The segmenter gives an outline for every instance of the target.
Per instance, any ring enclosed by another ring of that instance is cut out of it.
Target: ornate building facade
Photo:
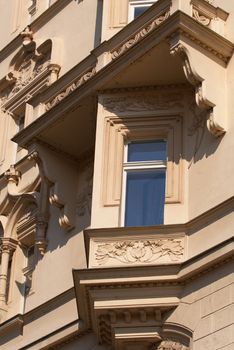
[[[2,350],[76,349],[89,350],[232,350],[234,346],[234,269],[233,258],[234,192],[233,180],[234,166],[234,98],[234,3],[228,0],[12,0],[0,2],[0,58],[0,344]]]

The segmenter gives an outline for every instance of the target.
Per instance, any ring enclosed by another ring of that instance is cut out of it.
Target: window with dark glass
[[[141,15],[144,12],[154,3],[158,0],[130,0],[129,3],[129,22]]]
[[[165,190],[167,149],[165,140],[153,140],[155,141],[141,142],[133,142],[126,145],[124,168],[124,179],[123,181],[125,202],[124,205],[124,226],[146,226],[163,224],[164,217]]]

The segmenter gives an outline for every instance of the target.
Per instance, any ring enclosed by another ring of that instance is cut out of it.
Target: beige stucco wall
[[[205,348],[206,349],[232,349],[233,343],[234,342],[233,335],[233,263],[229,263],[206,275],[200,277],[193,282],[187,284],[182,293],[181,303],[171,316],[167,320],[167,322],[174,322],[185,326],[193,331],[193,349],[198,350]]]
[[[72,269],[86,269],[88,252],[85,248],[84,230],[90,227],[110,229],[124,226],[121,221],[122,167],[123,143],[125,135],[113,145],[107,137],[114,138],[119,131],[117,127],[107,135],[106,120],[114,121],[132,117],[162,119],[172,115],[174,119],[167,128],[174,130],[173,138],[177,153],[167,174],[172,184],[174,202],[169,198],[165,205],[165,224],[170,225],[184,224],[185,248],[184,260],[195,259],[202,253],[233,237],[233,215],[229,207],[220,214],[207,214],[207,221],[194,229],[186,228],[186,223],[220,205],[234,195],[233,181],[234,163],[232,155],[234,147],[234,103],[233,99],[234,83],[234,57],[226,66],[203,52],[203,48],[191,44],[190,51],[195,68],[205,81],[206,92],[218,110],[216,117],[223,123],[226,132],[217,138],[208,131],[205,120],[191,136],[189,129],[201,112],[197,107],[191,111],[191,104],[195,104],[196,87],[189,85],[184,75],[181,79],[185,86],[178,109],[168,107],[168,100],[164,103],[163,112],[157,109],[122,113],[108,111],[103,102],[104,97],[116,99],[116,108],[119,96],[127,102],[137,94],[139,102],[147,94],[155,98],[165,90],[163,86],[154,93],[140,84],[144,77],[144,65],[141,66],[143,74],[132,71],[132,82],[140,91],[128,85],[120,91],[98,92],[94,96],[99,100],[93,109],[92,122],[96,121],[95,163],[91,158],[87,169],[86,156],[76,159],[56,150],[45,152],[42,161],[46,163],[43,170],[48,177],[48,169],[54,174],[47,178],[55,192],[50,189],[50,198],[46,239],[48,243],[45,253],[38,258],[33,274],[31,293],[26,298],[23,291],[24,277],[21,269],[26,260],[22,247],[18,246],[13,256],[12,275],[10,283],[10,295],[4,319],[5,323],[19,314],[26,314],[22,333],[14,324],[3,330],[0,342],[3,350],[13,350],[27,346],[31,349],[48,349],[50,342],[55,343],[63,338],[71,337],[71,342],[58,345],[61,350],[109,350],[108,346],[97,344],[97,338],[92,332],[83,334],[82,323],[78,326],[79,311],[73,285]],[[42,4],[33,25],[33,39],[38,44],[49,38],[55,38],[56,53],[55,60],[61,67],[59,78],[63,77],[80,62],[102,41],[108,40],[127,25],[127,0],[103,1],[103,22],[101,23],[102,1],[84,0],[80,1],[69,1],[51,16],[39,21],[39,16],[47,16],[49,9],[44,12]],[[227,262],[202,275],[187,282],[182,288],[179,305],[164,321],[187,327],[193,333],[192,350],[208,349],[231,350],[234,342],[233,315],[233,262]],[[9,190],[9,201],[22,195],[24,188],[30,188],[29,195],[40,190],[39,183],[33,187],[28,185],[35,176],[35,168],[39,174],[39,166],[34,163],[27,165],[30,169],[22,172],[21,164],[30,162],[24,158],[15,167],[21,170],[12,193],[3,173],[16,161],[16,144],[9,140],[18,132],[14,119],[2,110],[0,117],[0,196],[4,204]],[[23,15],[13,32],[12,25],[16,4],[13,0],[7,7],[3,0],[0,3],[0,15],[8,20],[0,21],[0,32],[5,32],[0,41],[1,79],[9,73],[9,64],[20,48],[22,42],[16,38],[28,23]],[[220,34],[234,42],[234,27],[233,23],[234,5],[230,0],[214,0],[213,4],[231,13]],[[171,15],[179,9],[191,16],[190,2],[172,0]],[[70,229],[60,223],[72,212],[75,225]],[[121,84],[129,67],[135,65],[134,60],[129,66],[125,66],[123,75],[114,79]],[[93,189],[87,183],[94,167]],[[178,92],[181,81],[173,82],[173,92]],[[108,63],[99,57],[99,71]],[[143,62],[146,54],[142,47],[138,59]],[[118,196],[114,198],[110,196],[116,183]],[[108,171],[105,170],[108,154],[112,151]],[[35,105],[31,108],[40,109],[40,99],[35,99]],[[179,124],[179,132],[174,125],[177,116]],[[82,330],[80,336],[72,337],[78,330]],[[162,58],[157,64],[162,68],[164,63]],[[86,120],[84,115],[84,126],[91,127]],[[9,205],[4,205],[4,218]],[[89,211],[92,191],[92,212]],[[63,115],[63,120],[70,116],[69,112]],[[77,139],[81,129],[74,124],[77,129]],[[116,168],[114,163],[116,156],[119,161]],[[16,236],[16,221],[12,233]],[[68,334],[63,333],[65,328],[69,328]],[[68,327],[71,323],[75,324],[72,329]],[[45,153],[51,154],[56,153],[46,158]],[[55,200],[60,193],[62,199]],[[76,113],[75,106],[70,113]],[[122,127],[127,128],[125,120]],[[93,145],[89,150],[94,153]],[[39,176],[46,176],[41,171]],[[166,41],[168,53],[170,48]],[[121,266],[124,271],[127,265]],[[99,54],[97,49],[94,56]]]
[[[92,49],[100,43],[100,34],[98,34],[100,23],[100,7],[99,9],[99,13],[97,13],[98,6],[91,0],[81,2],[73,1],[69,1],[59,8],[55,7],[55,9],[48,18],[47,11],[43,12],[41,21],[33,27],[33,22],[31,25],[34,30],[34,39],[38,42],[42,42],[50,38],[54,38],[59,40],[59,44],[60,57],[57,59],[60,60],[61,66],[60,76],[65,73],[88,55]],[[10,61],[20,48],[20,39],[15,44],[11,42],[17,34],[11,35],[10,22],[8,19],[5,26],[2,20],[1,25],[3,26],[2,31],[6,34],[0,38],[2,38],[2,44],[0,41],[0,47],[4,48],[6,43],[10,44],[10,51],[5,57],[1,57],[1,77],[7,74]],[[9,6],[5,6],[3,2],[0,3],[2,18],[9,18],[15,8],[14,1],[11,1]],[[30,23],[24,20],[22,15],[21,19],[23,23],[16,32],[19,37],[21,31]],[[43,16],[47,16],[45,26],[43,22]],[[87,12],[90,19],[87,22]],[[52,7],[46,10],[51,12]]]

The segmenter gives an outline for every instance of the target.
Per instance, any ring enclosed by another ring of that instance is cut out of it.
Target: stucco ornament
[[[182,259],[184,250],[181,239],[161,239],[156,241],[151,240],[143,241],[135,240],[137,241],[131,241],[111,242],[99,245],[95,255],[96,255],[96,259],[99,265],[107,263],[109,259],[115,259],[123,263],[149,263],[166,257],[170,262],[176,262]]]
[[[96,68],[94,67],[93,66],[92,70],[88,71],[87,72],[83,74],[64,90],[60,92],[57,96],[53,97],[50,101],[47,102],[45,106],[47,111],[54,107],[56,105],[71,93],[82,85],[96,74]]]
[[[147,24],[147,26],[142,29],[127,41],[118,48],[111,53],[111,56],[112,60],[117,58],[121,55],[126,51],[136,44],[146,36],[149,34],[163,22],[170,16],[170,11],[166,11],[165,13],[161,15],[154,19],[151,23]]]
[[[151,350],[188,350],[188,347],[178,342],[173,341],[169,340],[164,340],[158,345],[153,346]]]
[[[170,108],[180,108],[184,105],[182,104],[183,98],[183,94],[168,91],[169,89],[164,93],[156,91],[154,94],[153,92],[146,94],[138,94],[136,93],[132,96],[128,95],[119,97],[109,97],[104,99],[103,103],[104,109],[110,112],[115,113],[138,112],[150,111],[159,110],[167,110]]]
[[[200,23],[206,26],[210,26],[209,25],[211,21],[211,18],[209,18],[201,13],[196,9],[193,9],[193,17]]]

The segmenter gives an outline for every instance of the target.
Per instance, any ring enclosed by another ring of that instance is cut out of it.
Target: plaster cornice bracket
[[[193,63],[197,61],[192,55],[197,55],[197,51],[189,50],[189,45],[183,42],[182,34],[178,32],[168,38],[170,49],[170,53],[174,56],[178,56],[181,60],[185,76],[189,83],[195,87],[195,98],[197,106],[202,110],[206,112],[205,114],[207,118],[207,127],[209,131],[213,136],[218,137],[222,135],[226,132],[224,127],[216,119],[216,114],[220,116],[220,112],[216,112],[216,109],[220,111],[225,101],[221,100],[220,95],[214,90],[214,94],[212,90],[215,83],[216,77],[214,76],[210,77],[207,73],[205,77],[199,74],[198,74],[194,67]],[[202,59],[206,60],[205,64],[209,64],[206,57],[200,53],[202,55]],[[215,96],[212,99],[207,97],[208,93],[210,97],[211,95]],[[225,90],[225,81],[223,80],[223,84]],[[217,85],[218,84],[222,83],[221,81],[217,81]],[[225,80],[225,75],[223,71],[223,78]],[[222,113],[222,118],[224,114],[226,113]],[[211,102],[215,100],[215,103]],[[203,63],[198,63],[201,65]]]
[[[75,223],[75,203],[73,199],[74,197],[74,185],[77,177],[77,173],[75,168],[68,162],[63,158],[59,156],[53,151],[47,147],[38,143],[35,143],[28,157],[31,160],[37,163],[41,175],[42,181],[45,185],[44,194],[47,198],[48,203],[58,208],[60,212],[59,219],[59,224],[65,231],[69,231],[74,227]],[[64,173],[64,163],[67,163],[66,170],[66,175]],[[66,178],[67,174],[68,178]]]
[[[170,52],[173,56],[178,55],[180,58],[182,62],[184,73],[187,79],[191,85],[196,86],[200,85],[202,83],[203,79],[196,72],[193,68],[190,62],[188,49],[179,41],[175,43],[173,43],[173,36],[170,48]]]

